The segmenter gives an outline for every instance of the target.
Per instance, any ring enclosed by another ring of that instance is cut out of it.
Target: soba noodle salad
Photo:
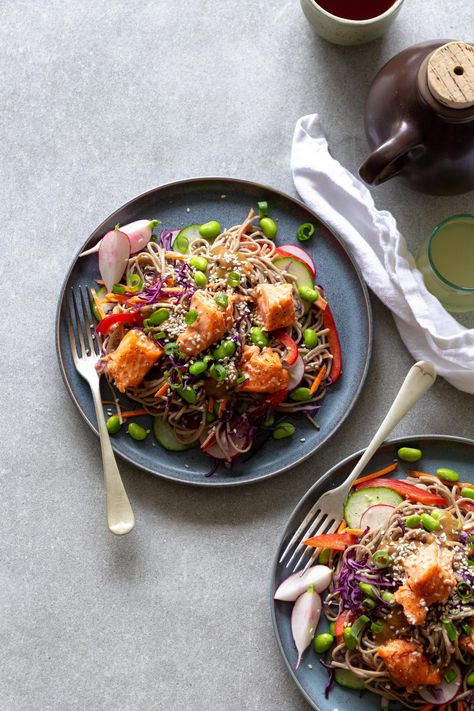
[[[295,427],[286,417],[296,414],[308,417],[317,428],[315,417],[328,388],[339,378],[342,369],[340,348],[335,324],[321,285],[315,285],[315,267],[308,253],[298,245],[275,246],[276,223],[261,211],[257,216],[252,209],[243,223],[223,229],[216,221],[153,234],[157,222],[144,220],[108,232],[99,244],[100,289],[92,290],[94,310],[99,322],[95,330],[102,340],[102,352],[98,367],[117,391],[138,404],[133,413],[153,415],[153,431],[158,441],[169,450],[179,451],[198,444],[205,453],[230,463],[234,458],[250,450],[260,432],[278,439],[293,435]],[[312,236],[315,227],[307,222],[299,228],[298,237],[303,240]],[[113,427],[129,416],[119,406]],[[136,423],[129,423],[129,433],[142,435]]]
[[[307,544],[322,549],[320,560],[334,572],[322,607],[330,624],[330,633],[317,632],[312,646],[318,653],[326,652],[319,660],[329,673],[325,692],[328,697],[334,683],[359,691],[369,690],[380,696],[382,709],[405,707],[412,709],[458,711],[474,709],[474,491],[471,484],[460,483],[459,473],[442,467],[435,475],[411,470],[407,480],[388,479],[380,475],[364,477],[349,496],[345,506],[344,522],[337,534],[316,536],[307,540]],[[307,572],[316,584],[321,576],[316,566]],[[308,598],[307,604],[314,604],[315,590],[305,593]],[[293,630],[295,639],[301,638],[301,632]]]

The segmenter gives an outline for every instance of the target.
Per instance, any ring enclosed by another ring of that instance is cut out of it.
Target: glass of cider
[[[416,257],[416,264],[423,276],[426,287],[443,305],[449,312],[465,312],[474,310],[474,214],[457,214],[446,219],[437,226],[425,242],[421,246]]]

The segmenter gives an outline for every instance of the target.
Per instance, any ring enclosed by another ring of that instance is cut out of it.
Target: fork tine
[[[78,354],[79,358],[84,358],[87,354],[87,350],[83,334],[83,328],[82,321],[81,317],[82,313],[81,309],[78,305],[78,298],[76,293],[73,288],[71,288],[72,300],[73,305],[76,324],[76,329],[82,353]]]
[[[324,512],[318,517],[319,521],[319,525],[315,522],[306,533],[306,535],[302,539],[295,553],[299,551],[304,547],[304,551],[298,560],[294,569],[295,571],[308,551],[313,551],[314,549],[309,546],[304,546],[303,541],[310,537],[313,533],[317,534],[323,532],[332,521],[332,519]],[[316,527],[318,529],[315,531]]]
[[[302,574],[304,573],[316,558],[319,555],[320,549],[314,549],[313,552],[312,556],[310,558],[307,562],[302,572]],[[330,534],[335,533],[338,527],[338,525],[337,521],[333,520],[333,523],[326,532],[326,534]]]
[[[92,313],[90,307],[90,301],[88,296],[88,292],[87,288],[81,289],[83,288],[79,287],[79,291],[80,295],[83,314],[84,321],[85,331],[88,341],[91,355],[96,353],[96,347],[94,334],[92,333],[91,326],[91,322],[93,323]],[[86,294],[86,298],[84,295],[84,290]]]
[[[318,507],[316,503],[308,512],[298,528],[293,535],[283,553],[280,558],[279,563],[282,563],[295,541],[297,541],[300,535],[309,522],[317,511]]]
[[[74,332],[74,328],[71,316],[71,312],[73,311],[74,307],[72,303],[72,297],[70,298],[66,297],[66,303],[65,308],[66,320],[68,329],[68,333],[71,350],[74,362],[78,361],[78,354],[76,340]]]
[[[309,526],[303,534],[300,539],[296,547],[288,561],[286,567],[288,567],[293,559],[303,546],[303,541],[309,537],[318,525],[321,525],[326,513],[322,511],[318,511],[316,516]]]

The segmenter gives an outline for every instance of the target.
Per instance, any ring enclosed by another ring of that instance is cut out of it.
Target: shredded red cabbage
[[[328,698],[335,681],[335,668],[330,662],[329,664],[320,659],[319,661],[322,666],[328,671],[328,679],[326,683],[324,688],[324,692],[325,698]]]
[[[339,593],[343,602],[344,609],[349,610],[357,614],[361,614],[365,611],[362,602],[365,596],[363,592],[360,590],[359,583],[367,583],[378,587],[382,587],[390,591],[394,591],[401,583],[390,578],[390,573],[376,568],[369,563],[369,556],[367,555],[357,561],[351,556],[355,554],[349,552],[343,562],[340,570],[335,580],[336,585],[335,592]],[[373,609],[385,609],[389,606],[384,602],[379,594],[374,589],[376,607]]]

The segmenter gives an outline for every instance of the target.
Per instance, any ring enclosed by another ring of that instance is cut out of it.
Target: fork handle
[[[349,489],[352,483],[360,474],[380,446],[399,422],[407,413],[424,393],[432,386],[436,379],[436,369],[432,363],[425,361],[419,361],[412,366],[405,379],[394,401],[387,414],[373,438],[351,474],[345,482],[345,486]]]
[[[97,380],[97,387],[91,386],[98,426],[102,454],[106,499],[107,518],[109,530],[116,535],[123,535],[128,533],[135,527],[135,518],[126,492],[120,474],[110,440],[103,411],[99,384]]]

